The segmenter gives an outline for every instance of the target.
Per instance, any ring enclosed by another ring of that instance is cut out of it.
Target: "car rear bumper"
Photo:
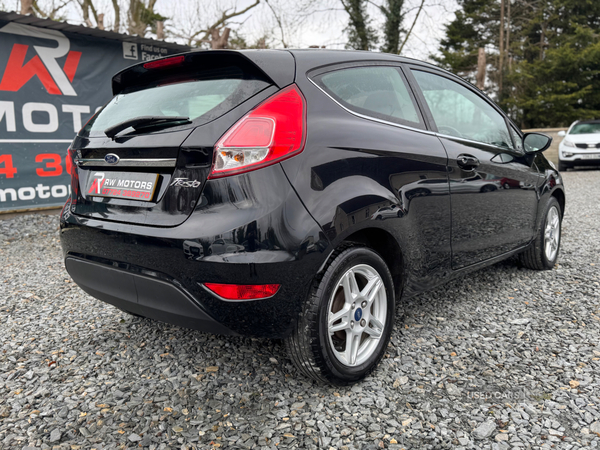
[[[116,268],[110,265],[75,257],[69,255],[65,260],[66,269],[74,281],[86,292],[94,297],[123,310],[153,319],[189,328],[196,329],[217,334],[237,334],[216,321],[203,310],[189,293],[169,282],[129,271]]]
[[[266,176],[258,172],[215,180],[209,180],[201,210],[197,209],[185,222],[176,227],[165,228],[119,223],[70,214],[68,202],[61,215],[61,241],[67,270],[77,284],[89,294],[116,307],[153,319],[217,334],[235,334],[260,337],[283,338],[291,332],[313,280],[329,251],[329,243],[315,221],[308,213],[287,181],[263,196],[232,201],[230,196],[221,193],[255,192],[260,189],[254,183]],[[280,290],[270,298],[247,301],[227,301],[208,291],[202,284],[206,282],[232,284],[280,284]],[[235,250],[212,243],[224,239],[235,243]],[[264,169],[278,171],[280,166]],[[210,199],[210,192],[220,194]]]

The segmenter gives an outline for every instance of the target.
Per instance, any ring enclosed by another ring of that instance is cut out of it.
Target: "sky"
[[[305,48],[311,45],[324,45],[328,48],[344,48],[347,39],[344,30],[347,25],[347,15],[341,7],[340,0],[267,0],[261,0],[260,4],[243,15],[235,18],[231,24],[231,28],[238,31],[251,44],[265,34],[275,37],[268,43],[273,47],[282,47],[281,31],[283,27],[284,39],[289,47]],[[214,23],[223,11],[242,10],[255,0],[157,0],[155,10],[169,19],[166,23],[167,40],[185,43],[184,35],[188,36],[195,31]],[[425,5],[402,53],[405,56],[426,60],[436,51],[444,32],[444,25],[454,18],[455,0],[425,0]],[[375,5],[385,0],[371,0],[368,4],[368,12],[372,20],[371,25],[377,30],[381,30],[383,25],[382,15]],[[114,21],[111,0],[92,0],[97,10],[106,13],[105,24],[111,26]],[[64,11],[64,16],[69,23],[83,24],[81,12],[74,1]],[[420,0],[406,0],[407,15],[403,26],[408,29],[413,22]],[[0,5],[9,10],[20,10],[20,0],[0,0]],[[51,9],[52,4],[58,5],[65,0],[38,0],[38,4],[46,10]],[[125,24],[126,0],[122,0],[122,20]],[[279,27],[274,17],[273,10],[277,14],[283,26]]]

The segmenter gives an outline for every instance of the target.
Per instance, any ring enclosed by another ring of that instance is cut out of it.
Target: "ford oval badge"
[[[355,321],[360,321],[362,317],[362,310],[361,308],[357,308],[355,312],[354,317]]]
[[[112,153],[108,153],[110,154],[105,155],[104,159],[107,164],[109,164],[113,165],[118,163],[120,159],[118,155]]]

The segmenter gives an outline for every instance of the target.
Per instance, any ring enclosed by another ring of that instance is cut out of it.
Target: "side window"
[[[345,107],[358,113],[380,119],[420,128],[425,128],[412,95],[403,76],[398,68],[387,66],[367,66],[341,69],[323,74],[315,77],[314,81],[337,101]]]
[[[477,94],[457,83],[444,77],[421,71],[413,70],[414,75],[422,91],[440,133],[447,135],[458,137],[506,148],[514,148],[503,116]]]
[[[524,153],[522,138],[519,132],[512,126],[509,128],[512,137],[514,141],[516,150],[522,153]]]

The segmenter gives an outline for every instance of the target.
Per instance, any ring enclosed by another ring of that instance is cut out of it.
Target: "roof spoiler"
[[[252,50],[246,51],[224,50],[198,50],[144,62],[128,67],[112,77],[112,86],[113,96],[137,87],[146,87],[160,84],[180,82],[201,76],[208,71],[217,72],[231,66],[245,66],[252,72],[260,71],[259,78],[266,77],[276,85],[281,88],[293,83],[295,74],[295,64],[293,56],[287,51],[271,50]]]

